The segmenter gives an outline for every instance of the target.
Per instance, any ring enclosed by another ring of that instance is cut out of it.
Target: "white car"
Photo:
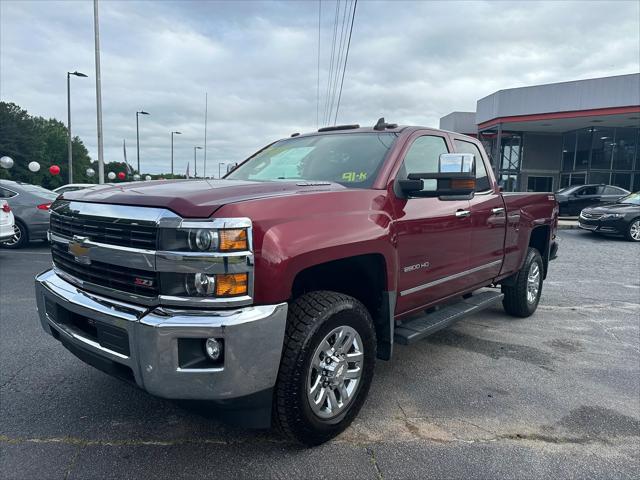
[[[15,223],[14,216],[8,203],[6,200],[0,200],[0,244],[12,238],[14,234],[14,225]]]
[[[59,194],[65,193],[66,192],[80,190],[91,187],[95,186],[97,184],[89,183],[77,183],[75,184],[67,184],[59,187],[53,190],[55,192]]]

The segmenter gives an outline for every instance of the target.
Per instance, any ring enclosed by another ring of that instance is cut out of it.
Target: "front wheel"
[[[631,221],[627,230],[625,236],[627,240],[636,242],[640,242],[640,218],[636,218]]]
[[[358,413],[366,398],[373,376],[376,354],[376,342],[374,326],[369,312],[359,301],[349,296],[329,291],[316,291],[301,296],[290,304],[284,348],[275,391],[273,418],[275,425],[288,437],[306,445],[317,445],[329,440],[346,429]]]
[[[512,285],[502,285],[502,293],[504,294],[503,305],[505,311],[511,315],[519,317],[527,317],[533,314],[537,308],[541,296],[543,281],[543,263],[539,252],[534,248],[529,248],[527,254],[524,264],[516,276],[515,280]]]

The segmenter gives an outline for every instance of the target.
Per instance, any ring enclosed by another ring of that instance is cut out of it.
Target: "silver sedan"
[[[0,180],[0,198],[7,201],[15,218],[14,233],[13,237],[1,246],[8,248],[19,248],[27,245],[30,240],[46,240],[47,231],[49,227],[49,208],[52,202],[57,198],[58,194],[39,186],[25,183],[6,180]]]

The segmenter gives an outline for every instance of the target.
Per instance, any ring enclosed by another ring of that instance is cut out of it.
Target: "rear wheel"
[[[627,230],[625,236],[629,241],[640,242],[640,218],[636,218],[631,221]]]
[[[329,291],[317,291],[303,295],[290,304],[285,342],[275,393],[273,415],[275,425],[288,437],[306,445],[317,445],[327,441],[346,429],[358,413],[366,398],[372,380],[376,354],[375,332],[370,314],[359,301],[349,296]]]
[[[527,317],[533,314],[537,308],[542,291],[543,277],[543,264],[542,259],[538,251],[534,248],[529,248],[527,254],[523,267],[516,275],[513,285],[502,285],[502,293],[504,294],[503,305],[505,311],[511,315],[521,317]]]
[[[14,225],[14,235],[9,240],[2,244],[6,248],[10,248],[15,249],[20,248],[24,246],[28,243],[28,232],[25,225],[20,221],[16,219]]]

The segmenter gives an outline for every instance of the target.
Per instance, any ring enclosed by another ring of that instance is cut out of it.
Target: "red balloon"
[[[119,172],[117,175],[120,180],[124,180],[126,177],[125,173],[123,172]]]
[[[53,165],[49,167],[49,171],[51,175],[58,175],[60,172],[60,167],[56,165]]]

